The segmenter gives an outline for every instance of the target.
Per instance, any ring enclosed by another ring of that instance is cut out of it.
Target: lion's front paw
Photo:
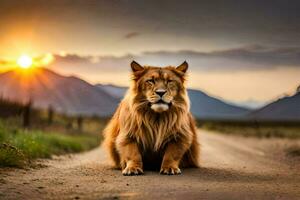
[[[160,174],[167,175],[177,175],[181,174],[181,172],[180,168],[176,167],[172,167],[168,166],[166,167],[162,167],[160,171]]]
[[[139,167],[131,167],[127,166],[122,172],[123,175],[126,176],[139,175],[143,174],[143,169]]]

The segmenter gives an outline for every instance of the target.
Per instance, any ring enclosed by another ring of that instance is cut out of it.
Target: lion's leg
[[[199,149],[200,146],[197,139],[197,135],[195,134],[191,145],[190,147],[185,154],[180,165],[182,167],[199,167],[200,147]]]
[[[134,142],[130,142],[132,143],[127,143],[123,145],[120,145],[118,149],[120,153],[121,164],[122,170],[122,174],[125,175],[136,175],[143,174],[143,168],[142,157],[139,150],[137,144]]]
[[[108,151],[115,168],[120,168],[120,159],[119,154],[116,149],[115,144],[116,143],[112,141],[108,141],[107,143]]]
[[[164,154],[160,172],[162,174],[172,175],[177,174],[181,174],[181,169],[180,171],[179,165],[183,156],[187,150],[186,145],[181,142],[177,141],[177,142],[170,142],[166,148],[165,154]]]

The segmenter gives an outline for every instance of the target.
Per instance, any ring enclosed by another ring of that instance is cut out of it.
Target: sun
[[[22,55],[18,58],[17,63],[19,66],[20,67],[24,69],[27,69],[31,67],[33,63],[33,59],[29,56],[24,54],[25,55]]]

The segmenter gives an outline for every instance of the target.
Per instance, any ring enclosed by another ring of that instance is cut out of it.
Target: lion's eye
[[[171,80],[167,80],[168,85],[169,83],[173,83],[175,81]]]
[[[150,79],[146,81],[147,83],[154,84],[156,82],[152,79]]]

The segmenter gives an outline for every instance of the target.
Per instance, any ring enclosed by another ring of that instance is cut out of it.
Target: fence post
[[[54,111],[51,105],[48,107],[48,125],[52,125],[53,121]]]
[[[24,106],[23,119],[23,127],[25,128],[29,128],[31,124],[31,118],[30,120],[31,114],[31,108],[32,104],[31,100]]]
[[[77,126],[79,131],[83,131],[82,130],[83,119],[82,116],[78,116],[77,121]]]

